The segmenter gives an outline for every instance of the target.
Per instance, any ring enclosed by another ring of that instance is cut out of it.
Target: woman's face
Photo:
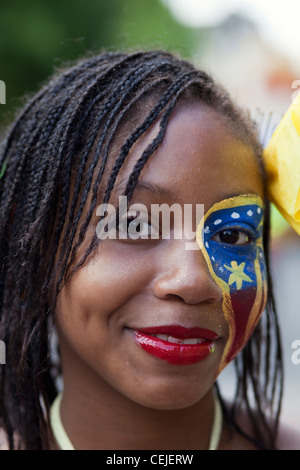
[[[129,204],[129,209],[135,204],[134,209],[122,218],[118,237],[104,237],[93,259],[76,273],[61,293],[58,302],[56,319],[59,335],[66,386],[69,379],[73,386],[88,390],[92,385],[98,394],[105,388],[143,406],[159,409],[173,409],[187,407],[199,401],[211,387],[219,373],[245,345],[264,308],[266,296],[265,270],[261,236],[263,216],[261,199],[263,191],[258,164],[251,150],[238,140],[215,111],[204,105],[181,103],[171,119],[163,142],[142,171],[139,183]],[[156,126],[133,148],[115,188],[124,187],[134,165],[158,130]],[[171,217],[169,232],[162,224],[169,208],[174,204],[173,209],[183,217]],[[82,248],[83,253],[99,225],[99,210]],[[166,204],[162,217],[155,217],[151,208]],[[139,234],[141,238],[133,239],[125,234],[128,227]],[[114,203],[118,201],[119,190],[114,196]],[[189,237],[198,234],[194,241]],[[152,229],[152,239],[148,236]]]

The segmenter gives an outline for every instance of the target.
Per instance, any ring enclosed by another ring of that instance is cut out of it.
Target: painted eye
[[[251,236],[245,232],[237,229],[225,229],[225,230],[218,232],[213,238],[214,240],[225,244],[236,245],[245,245],[251,242],[252,240]]]

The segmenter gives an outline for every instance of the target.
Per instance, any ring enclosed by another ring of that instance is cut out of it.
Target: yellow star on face
[[[236,282],[237,291],[238,290],[240,290],[242,286],[242,281],[253,282],[251,278],[244,273],[245,262],[242,262],[239,266],[236,261],[232,261],[231,263],[231,267],[224,265],[225,268],[232,272],[232,273],[229,277],[228,284],[230,285]]]

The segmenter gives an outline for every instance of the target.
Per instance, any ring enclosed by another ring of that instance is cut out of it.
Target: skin
[[[64,393],[61,409],[62,422],[76,449],[207,449],[214,412],[212,387],[220,370],[230,335],[228,320],[224,312],[222,289],[212,275],[202,250],[185,250],[186,239],[129,241],[108,239],[102,242],[92,261],[78,271],[61,293],[57,304],[56,322],[61,350],[64,379]],[[181,103],[170,120],[164,141],[148,162],[141,176],[142,182],[159,186],[164,192],[160,194],[144,189],[136,189],[131,203],[143,203],[150,209],[150,204],[204,204],[205,212],[224,199],[243,194],[264,195],[258,164],[254,155],[228,128],[221,117],[213,110],[203,105]],[[213,354],[201,362],[186,366],[175,366],[153,357],[136,345],[133,334],[133,329],[172,324],[210,329],[218,334]],[[116,185],[127,178],[145,146],[151,141],[157,129],[153,128],[134,148]],[[230,434],[224,425],[219,449],[255,449],[253,445],[237,434]],[[79,255],[86,249],[99,219],[95,218],[88,231],[87,238]]]

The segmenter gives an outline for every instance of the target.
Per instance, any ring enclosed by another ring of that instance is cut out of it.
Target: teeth
[[[204,339],[200,338],[195,338],[183,339],[177,338],[170,336],[162,334],[154,334],[150,335],[153,336],[163,340],[166,341],[177,344],[199,344],[205,341]]]
[[[152,336],[156,337],[163,340],[168,341],[168,336],[166,335],[160,334],[156,334],[158,335],[153,334]]]
[[[172,343],[179,344],[184,344],[184,340],[182,339],[177,338],[170,336],[168,336],[168,340],[167,341]]]
[[[192,338],[184,340],[184,344],[196,344],[201,343],[205,340],[197,338],[196,338]]]

